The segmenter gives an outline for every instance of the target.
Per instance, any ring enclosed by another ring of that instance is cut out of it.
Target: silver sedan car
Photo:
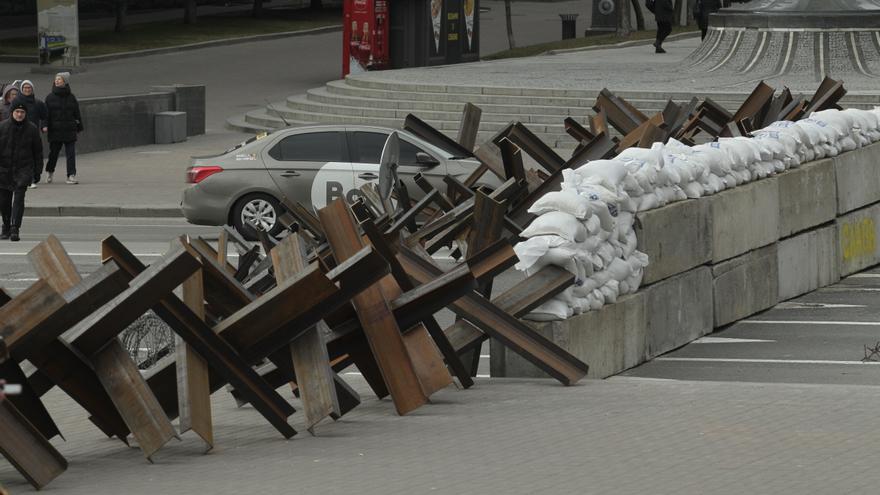
[[[361,185],[370,182],[378,183],[380,155],[388,136],[394,129],[366,126],[339,125],[290,128],[258,135],[216,156],[194,157],[192,165],[187,171],[187,182],[191,184],[183,192],[181,209],[189,222],[202,225],[232,225],[246,237],[253,238],[254,234],[249,225],[253,221],[274,236],[283,229],[278,221],[280,200],[285,197],[292,202],[300,202],[308,208],[321,208],[339,197],[353,202]],[[398,177],[406,182],[412,199],[419,199],[425,194],[415,186],[412,177],[420,173],[438,189],[445,190],[443,179],[447,174],[462,180],[471,174],[480,164],[475,159],[455,156],[454,151],[441,149],[405,131],[398,131],[400,139]],[[496,188],[498,183],[492,174],[484,174],[487,186]]]

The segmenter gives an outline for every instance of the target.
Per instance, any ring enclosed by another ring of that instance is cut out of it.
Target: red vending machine
[[[344,0],[343,63],[343,77],[348,74],[389,68],[389,0]]]

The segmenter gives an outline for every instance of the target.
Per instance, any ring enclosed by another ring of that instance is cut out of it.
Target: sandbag
[[[555,235],[574,242],[583,242],[587,236],[587,231],[583,224],[571,214],[557,211],[552,211],[538,217],[530,223],[528,227],[521,232],[520,237],[529,238],[542,235]]]

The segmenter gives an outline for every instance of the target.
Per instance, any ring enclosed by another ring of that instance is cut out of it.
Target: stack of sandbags
[[[530,313],[525,318],[542,321],[562,319],[615,302],[620,295],[633,293],[638,289],[648,262],[647,255],[636,250],[637,242],[633,225],[635,213],[660,207],[672,202],[709,195],[797,167],[803,163],[832,156],[880,141],[880,106],[871,111],[851,109],[816,112],[798,122],[780,121],[752,133],[752,137],[733,137],[691,147],[671,138],[667,143],[654,143],[650,149],[628,148],[613,159],[592,161],[575,170],[564,170],[561,190],[549,193],[537,201],[528,211],[538,216],[520,235],[527,239],[514,247],[520,261],[515,267],[531,275],[548,264],[559,266],[576,275],[575,285]]]
[[[546,194],[530,207],[529,212],[538,216],[520,235],[527,239],[514,247],[520,261],[515,267],[530,276],[548,264],[561,267],[576,276],[575,285],[530,313],[526,318],[540,321],[562,319],[615,302],[619,296],[635,292],[639,288],[648,257],[636,250],[637,241],[633,227],[634,219],[633,212],[621,209],[630,200],[623,187],[624,180],[628,175],[624,162],[613,160],[597,160],[577,169],[563,171],[562,190]]]

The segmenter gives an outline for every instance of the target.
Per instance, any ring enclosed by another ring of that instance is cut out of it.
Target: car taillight
[[[187,169],[186,176],[186,182],[195,184],[200,182],[210,176],[223,171],[222,167],[216,166],[194,166]]]

